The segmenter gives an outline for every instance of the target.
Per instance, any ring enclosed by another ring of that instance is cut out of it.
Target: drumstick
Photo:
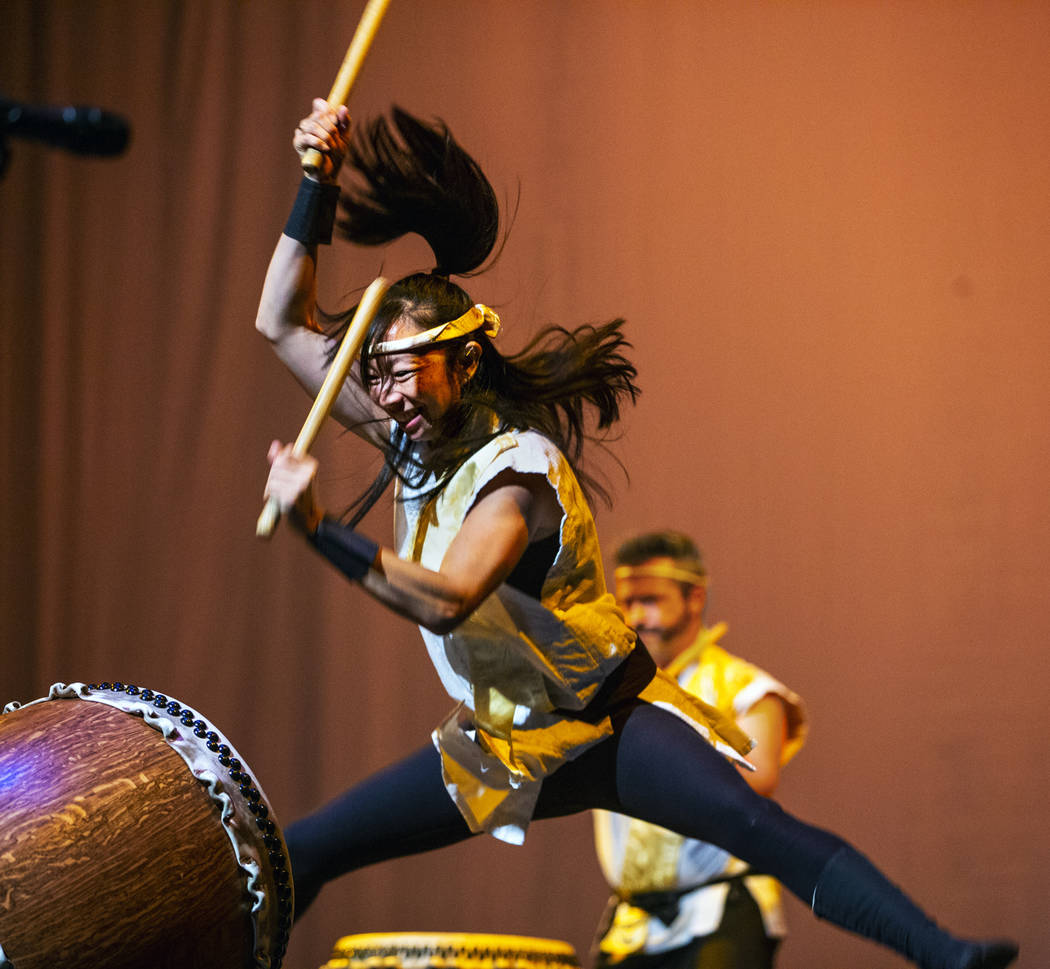
[[[338,395],[364,340],[381,299],[389,284],[385,278],[379,276],[367,288],[356,310],[304,424],[293,446],[293,456],[302,457],[308,452]],[[278,502],[272,496],[267,501],[257,521],[256,535],[266,539],[271,536],[278,520],[280,511]]]
[[[358,75],[390,0],[368,0],[345,56],[327,99],[330,104],[336,106],[345,104]],[[308,149],[301,158],[301,166],[307,174],[315,174],[321,166],[323,156],[315,149]]]

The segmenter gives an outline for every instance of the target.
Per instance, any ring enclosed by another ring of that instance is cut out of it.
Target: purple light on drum
[[[18,756],[23,752],[13,751],[14,756],[8,757],[0,756],[0,796],[9,791],[24,790],[30,783],[38,778],[43,769],[43,764],[35,763],[33,758]],[[3,802],[0,802],[0,810],[3,810]]]
[[[0,746],[0,802],[0,808],[5,818],[5,824],[10,822],[11,797],[21,801],[48,798],[54,776],[63,769],[61,764],[55,762],[55,752],[45,744],[31,742],[16,746]]]

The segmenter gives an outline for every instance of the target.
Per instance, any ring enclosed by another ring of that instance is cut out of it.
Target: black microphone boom
[[[54,106],[21,104],[0,97],[0,137],[8,135],[37,140],[82,155],[108,156],[121,154],[127,146],[130,135],[129,123],[121,117],[93,106]]]

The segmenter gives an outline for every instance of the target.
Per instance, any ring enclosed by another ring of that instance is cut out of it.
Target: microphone
[[[130,135],[129,123],[122,117],[93,106],[55,106],[22,104],[0,97],[0,136],[9,135],[33,139],[82,155],[108,156],[121,154],[127,146]]]

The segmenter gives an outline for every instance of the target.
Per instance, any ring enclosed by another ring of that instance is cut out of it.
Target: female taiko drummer
[[[421,749],[287,828],[299,914],[327,881],[365,865],[454,843],[481,832],[520,844],[530,821],[595,808],[627,814],[720,846],[782,882],[819,916],[895,949],[925,969],[998,969],[1014,960],[1015,944],[961,940],[938,927],[856,850],[832,833],[805,824],[750,789],[735,768],[751,744],[738,728],[661,674],[608,595],[587,494],[602,491],[581,466],[583,446],[614,424],[638,392],[620,320],[568,330],[552,326],[515,356],[495,349],[501,318],[449,279],[475,273],[492,253],[500,230],[496,198],[483,172],[441,123],[425,123],[398,109],[351,134],[347,110],[318,100],[293,134],[295,151],[319,150],[324,160],[315,180],[306,178],[268,268],[256,325],[307,390],[319,388],[340,327],[314,304],[317,245],[329,241],[340,191],[335,181],[346,157],[356,177],[343,193],[340,232],[352,242],[374,245],[417,231],[431,246],[437,265],[392,284],[378,307],[355,369],[334,404],[335,418],[380,449],[385,461],[375,483],[352,505],[347,523],[325,514],[314,490],[316,461],[274,441],[266,491],[297,530],[352,581],[397,614],[418,622],[433,664],[457,706]],[[395,493],[395,546],[381,548],[354,528],[391,482]]]

